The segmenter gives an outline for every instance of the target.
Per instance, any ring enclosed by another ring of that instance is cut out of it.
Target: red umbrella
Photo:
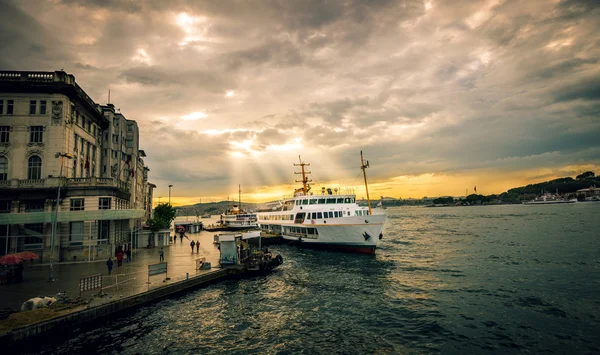
[[[14,265],[19,264],[23,262],[23,260],[14,254],[8,254],[10,255],[6,255],[0,258],[0,265]]]
[[[32,252],[28,251],[24,251],[14,254],[14,255],[24,260],[40,259],[38,258],[40,257],[36,254]]]

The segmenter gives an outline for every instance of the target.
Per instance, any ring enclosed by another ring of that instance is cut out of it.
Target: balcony
[[[131,183],[110,178],[67,178],[49,177],[51,178],[39,179],[13,179],[0,181],[0,189],[39,189],[58,188],[59,180],[63,188],[76,187],[112,187],[124,191],[122,192],[130,193],[130,184]]]

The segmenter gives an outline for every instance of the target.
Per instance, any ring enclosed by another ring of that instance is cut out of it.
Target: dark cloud
[[[86,92],[101,102],[110,88],[112,99],[127,117],[137,121],[141,129],[141,143],[148,156],[152,180],[160,184],[173,180],[191,194],[203,195],[208,187],[217,189],[252,178],[256,187],[294,181],[289,166],[300,153],[325,172],[318,179],[343,179],[356,166],[358,150],[363,149],[373,164],[369,175],[380,181],[403,174],[416,175],[427,173],[461,174],[488,168],[512,171],[579,164],[599,164],[598,151],[600,76],[600,4],[596,1],[569,1],[549,2],[544,0],[481,2],[465,0],[425,2],[421,0],[385,1],[194,1],[64,0],[56,2],[7,2],[0,14],[0,65],[5,69],[55,70],[61,68],[73,73]],[[204,118],[187,122],[180,118],[195,112]],[[260,160],[261,170],[253,171],[254,160]],[[300,152],[284,150],[298,143]],[[244,157],[232,163],[232,152]]]

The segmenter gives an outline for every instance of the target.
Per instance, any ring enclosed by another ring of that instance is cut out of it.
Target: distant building
[[[104,106],[97,105],[75,81],[75,77],[62,71],[50,72],[28,72],[0,71],[0,255],[27,250],[38,253],[45,263],[50,260],[53,222],[55,218],[57,194],[60,186],[59,205],[54,255],[54,260],[88,260],[113,255],[117,247],[125,248],[134,240],[133,235],[141,229],[147,214],[147,204],[151,202],[151,190],[144,161],[145,153],[139,149],[139,133],[136,122],[125,119],[111,104]]]
[[[598,188],[594,185],[587,188],[581,189],[576,192],[578,196],[582,196],[585,200],[596,200],[600,199],[600,188]]]

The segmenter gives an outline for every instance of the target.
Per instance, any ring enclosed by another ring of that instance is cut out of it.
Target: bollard
[[[189,280],[189,274],[190,273],[186,272],[186,280]]]

